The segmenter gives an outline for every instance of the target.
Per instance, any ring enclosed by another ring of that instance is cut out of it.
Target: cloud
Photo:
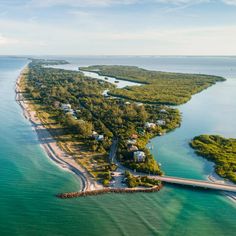
[[[17,1],[13,0],[15,6],[24,6],[38,8],[45,8],[58,6],[73,7],[106,7],[118,5],[126,5],[143,4],[141,5],[148,4],[160,4],[164,5],[183,6],[189,6],[204,3],[208,3],[210,2],[214,4],[218,0],[24,0],[20,3]],[[236,0],[219,0],[223,3],[229,5],[235,5],[236,7]],[[12,4],[7,2],[6,3],[2,2],[4,3],[0,3],[0,5],[7,5],[12,7],[13,5]]]
[[[209,2],[209,0],[156,0],[152,2],[167,4],[179,5],[190,4],[197,4],[207,2]]]
[[[40,1],[36,0],[32,0],[26,5],[30,6],[39,7],[47,7],[60,6],[79,7],[83,7],[88,6],[97,7],[102,6],[102,7],[119,4],[126,5],[133,4],[141,1],[139,0],[42,0]]]
[[[180,6],[181,5],[190,5],[202,3],[211,1],[209,0],[40,0],[42,1],[36,0],[32,0],[27,3],[28,6],[39,7],[51,7],[58,6],[79,7],[105,7],[115,5],[123,5],[144,4],[151,4],[149,3],[157,4],[161,4],[176,5]]]
[[[1,35],[0,36],[0,45],[9,45],[18,43],[19,41],[16,39],[5,37]]]
[[[230,5],[236,6],[236,0],[222,0],[225,4]]]

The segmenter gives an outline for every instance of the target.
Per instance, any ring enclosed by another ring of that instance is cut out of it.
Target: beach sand
[[[57,144],[56,140],[55,140],[37,117],[36,112],[30,109],[28,102],[24,98],[21,92],[20,85],[21,80],[24,73],[27,68],[26,66],[21,72],[16,82],[15,90],[16,92],[16,100],[21,107],[23,111],[23,115],[24,115],[26,119],[30,121],[34,130],[36,131],[40,144],[43,148],[50,159],[59,166],[65,170],[68,170],[74,173],[79,179],[81,183],[81,191],[88,191],[101,189],[104,187],[93,179],[86,169],[84,168],[75,161],[72,156],[69,155],[61,149]]]
[[[218,183],[223,184],[227,184],[234,185],[234,183],[230,182],[232,181],[226,180],[224,179],[215,173],[215,171],[213,171],[208,177],[208,179],[209,181]],[[228,192],[223,192],[223,194],[229,198],[231,200],[236,203],[236,193]]]

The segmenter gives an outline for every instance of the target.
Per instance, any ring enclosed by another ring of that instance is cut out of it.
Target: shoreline
[[[16,94],[15,99],[22,109],[24,117],[31,123],[33,129],[36,133],[40,145],[46,153],[49,158],[57,165],[63,169],[74,173],[81,183],[81,187],[80,191],[84,191],[99,190],[105,188],[95,180],[94,181],[86,169],[81,166],[74,160],[72,156],[69,155],[65,152],[58,146],[56,141],[42,123],[37,117],[35,111],[30,110],[29,106],[25,100],[21,93],[20,84],[23,75],[25,71],[28,67],[28,63],[21,71],[16,81],[15,86],[15,92]]]
[[[22,107],[24,117],[29,120],[31,124],[37,135],[40,145],[46,153],[49,158],[57,165],[63,169],[74,173],[81,183],[81,189],[76,194],[83,192],[100,191],[106,193],[107,191],[105,187],[92,178],[90,173],[82,166],[76,162],[73,158],[73,156],[69,155],[58,146],[56,140],[52,136],[46,127],[44,127],[43,123],[37,118],[36,111],[30,108],[28,102],[24,98],[20,86],[21,79],[23,78],[25,70],[28,68],[28,63],[21,71],[16,81],[15,87],[16,97],[16,102]],[[208,176],[208,180],[212,182],[218,182],[220,181],[226,183],[225,181],[218,176],[216,176],[216,173],[213,173]],[[223,192],[224,195],[235,202],[236,202],[236,194]],[[114,187],[110,187],[108,192],[116,192]],[[125,191],[126,188],[119,186],[119,189]],[[133,189],[134,192],[140,190]]]
[[[236,185],[235,184],[228,180],[226,180],[221,177],[213,170],[212,173],[207,176],[207,179],[212,182],[227,184],[232,184]],[[226,196],[228,198],[235,203],[236,203],[236,193],[222,191],[222,194]]]

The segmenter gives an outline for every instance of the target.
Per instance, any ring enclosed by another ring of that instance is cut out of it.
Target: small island
[[[209,160],[214,162],[215,164],[215,170],[218,175],[231,181],[235,183],[236,183],[236,139],[230,138],[226,138],[216,135],[201,135],[196,137],[190,142],[190,146],[195,150],[196,154],[208,159]]]
[[[161,188],[160,181],[150,179],[147,175],[163,175],[163,172],[147,146],[149,140],[153,137],[162,135],[173,130],[181,125],[181,115],[179,110],[167,105],[183,103],[190,99],[191,95],[202,90],[219,81],[225,81],[222,77],[213,76],[158,72],[158,78],[154,72],[134,67],[118,66],[113,66],[109,69],[114,73],[104,73],[104,75],[111,75],[117,78],[117,67],[125,76],[130,70],[135,72],[130,76],[121,78],[144,83],[140,86],[129,86],[119,90],[114,84],[85,76],[81,71],[72,71],[53,68],[49,66],[68,63],[63,61],[32,59],[19,78],[16,89],[18,100],[34,126],[43,145],[52,158],[64,168],[68,168],[81,176],[83,181],[83,191],[94,191],[99,189],[99,193],[103,193],[104,188],[116,189],[129,187],[141,192],[147,188],[154,188],[155,192]],[[127,96],[111,95],[116,91],[122,93],[140,87],[135,93],[135,100],[127,92]],[[91,71],[102,72],[95,65]],[[151,81],[161,81],[162,85],[158,82],[154,86]],[[110,96],[103,95],[106,90]],[[76,193],[68,196],[79,196]],[[45,129],[51,135],[46,135]],[[55,141],[54,145],[50,143]],[[62,152],[58,151],[58,147]]]

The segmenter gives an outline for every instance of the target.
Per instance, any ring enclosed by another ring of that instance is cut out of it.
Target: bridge
[[[159,180],[163,182],[180,185],[187,186],[198,187],[206,189],[210,189],[223,191],[227,191],[236,193],[236,185],[224,184],[222,183],[212,182],[201,180],[189,179],[176,177],[166,176],[156,176],[152,175],[148,177],[151,178]]]
[[[167,183],[185,186],[196,187],[206,189],[210,189],[222,191],[226,191],[236,193],[236,185],[216,182],[212,182],[204,180],[200,180],[184,178],[179,177],[165,176],[152,175],[148,175],[148,178],[150,178],[162,181],[162,182]],[[134,171],[127,168],[123,166],[117,161],[116,156],[117,149],[118,145],[118,138],[113,138],[113,141],[110,149],[109,158],[110,162],[116,164],[118,168],[115,172],[118,173],[113,176],[116,180],[118,186],[121,185],[122,179],[124,178],[120,178],[121,173],[122,173],[126,170],[128,171],[135,176],[147,176],[147,174]]]

